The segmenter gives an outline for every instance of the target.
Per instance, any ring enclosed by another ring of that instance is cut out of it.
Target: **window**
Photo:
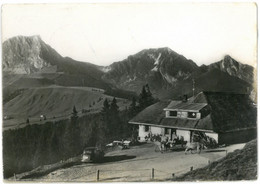
[[[187,118],[187,112],[178,112],[178,117],[183,118]]]
[[[188,118],[196,118],[197,117],[197,113],[195,112],[188,112]]]
[[[165,134],[170,134],[170,129],[169,128],[165,128]]]
[[[147,125],[146,124],[144,128],[146,133],[147,132],[149,131],[149,126]]]
[[[176,117],[177,115],[177,111],[169,111],[169,116],[171,116]]]

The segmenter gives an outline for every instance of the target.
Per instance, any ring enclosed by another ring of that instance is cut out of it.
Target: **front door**
[[[171,132],[171,138],[170,136],[171,140],[175,139],[176,135],[177,137],[176,130],[177,129],[173,129],[172,127]]]

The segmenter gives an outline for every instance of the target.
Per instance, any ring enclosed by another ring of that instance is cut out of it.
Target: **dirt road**
[[[91,163],[85,163],[80,165],[76,165],[69,168],[60,169],[48,174],[48,175],[38,178],[32,180],[37,181],[56,182],[60,181],[85,182],[96,181],[97,175],[96,173],[99,169],[99,181],[151,181],[152,169],[154,167],[154,180],[163,181],[172,178],[172,174],[178,176],[189,171],[192,166],[194,169],[206,166],[210,162],[212,162],[225,156],[226,152],[230,152],[234,150],[243,148],[244,144],[239,144],[213,150],[204,150],[199,154],[189,154],[185,155],[183,149],[179,148],[171,152],[162,153],[154,151],[155,146],[152,142],[138,146],[134,146],[129,149],[112,151],[106,154],[104,162],[95,164]]]

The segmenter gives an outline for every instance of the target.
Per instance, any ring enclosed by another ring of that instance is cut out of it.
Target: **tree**
[[[119,107],[118,107],[116,98],[114,97],[111,103],[110,108],[110,114],[109,112],[110,119],[109,126],[110,134],[116,137],[119,136],[120,133],[122,133],[122,124],[121,120],[119,116]]]
[[[99,134],[97,140],[98,138],[97,142],[104,139],[106,137],[109,130],[108,129],[108,125],[110,121],[110,106],[107,99],[105,99],[103,103],[103,107],[101,111],[101,116],[100,120],[96,122],[97,127],[98,125]]]
[[[147,97],[146,102],[147,104],[145,105],[149,106],[152,105],[155,101],[155,99],[153,97],[148,84],[146,84],[146,91]]]
[[[94,122],[94,125],[96,125],[96,131],[92,133],[96,134],[95,137],[96,137],[95,146],[96,146],[100,148],[104,148],[104,146],[107,142],[108,138],[107,129],[107,125],[108,124],[104,123],[104,121],[100,120],[102,121],[98,121]]]
[[[65,152],[64,157],[71,156],[75,156],[73,155],[79,153],[81,145],[80,128],[78,117],[78,112],[76,109],[75,105],[73,106],[72,115],[70,120],[66,125],[63,141],[64,141],[64,146]]]
[[[132,101],[130,105],[129,112],[130,117],[132,117],[136,115],[137,111],[136,98],[134,97],[133,96]]]
[[[144,85],[141,92],[139,96],[139,104],[140,110],[141,110],[151,105],[155,102],[155,99],[153,97],[148,84]]]
[[[109,112],[110,106],[107,99],[105,99],[103,103],[103,107],[101,111],[102,116],[102,120],[104,121],[108,121],[109,119]]]
[[[111,114],[115,115],[118,114],[119,110],[119,107],[118,107],[116,98],[114,97],[112,101],[110,106],[110,110]]]
[[[144,85],[142,89],[142,90],[139,96],[139,106],[142,110],[144,108],[146,103],[147,93]]]

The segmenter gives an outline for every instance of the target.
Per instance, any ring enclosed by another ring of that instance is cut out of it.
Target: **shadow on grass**
[[[132,159],[136,158],[136,156],[126,155],[118,155],[114,156],[106,156],[101,160],[96,163],[103,163],[114,162],[121,161],[125,160]]]
[[[121,179],[123,177],[112,177],[110,178],[101,179],[98,181],[107,181],[112,180]]]
[[[56,170],[61,169],[68,168],[76,165],[80,165],[82,163],[78,161],[76,162],[60,163],[52,164],[50,167],[46,168],[43,166],[44,167],[39,167],[37,171],[37,169],[30,172],[26,175],[20,178],[21,179],[27,179],[40,177],[48,174]]]
[[[185,151],[186,148],[184,147],[176,147],[178,148],[173,148],[173,152],[176,152]]]
[[[120,161],[121,163],[137,161],[144,160],[149,160],[157,158],[158,157],[143,158],[135,159],[133,159],[137,157],[135,156],[119,155],[115,156],[105,156],[105,158],[108,157],[107,159],[101,161],[101,160],[96,162],[86,163],[82,163],[75,167],[75,168],[88,167],[92,167],[92,166],[97,164],[98,165],[107,165],[111,163],[112,162]]]
[[[21,177],[20,179],[28,179],[37,178],[48,174],[56,170],[61,169],[68,168],[73,166],[77,166],[81,165],[85,167],[87,165],[85,164],[90,164],[90,163],[83,163],[79,161],[73,161],[75,162],[61,163],[52,164],[52,165],[48,167],[44,166],[34,170]],[[115,156],[106,156],[102,159],[91,163],[91,165],[94,164],[104,164],[112,162],[127,161],[128,161],[131,159],[137,158],[135,157],[137,156],[125,155],[117,155]]]
[[[166,153],[179,152],[185,151],[185,148],[183,147],[184,148],[180,147],[176,147],[178,148],[168,149],[166,150],[161,153]]]
[[[227,150],[222,149],[220,150],[205,150],[205,152],[225,152]]]

